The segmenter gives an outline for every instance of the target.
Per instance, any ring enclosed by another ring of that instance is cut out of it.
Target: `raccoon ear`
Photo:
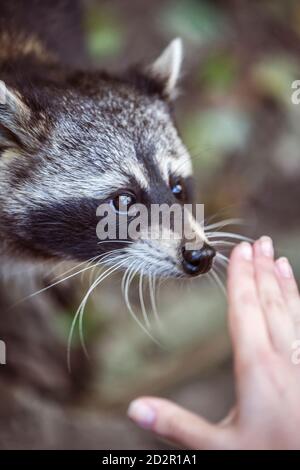
[[[172,99],[176,97],[177,91],[176,87],[177,83],[180,73],[183,55],[183,51],[182,40],[179,38],[172,40],[172,41],[156,60],[155,62],[148,67],[147,72],[149,76],[162,84],[163,88],[163,92],[168,99]]]
[[[30,110],[17,93],[7,87],[3,81],[0,81],[0,149],[14,147],[22,147],[27,144],[28,134],[28,124],[30,117]]]

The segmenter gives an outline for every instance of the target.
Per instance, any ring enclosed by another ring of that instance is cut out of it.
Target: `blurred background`
[[[181,135],[192,155],[197,187],[197,202],[205,204],[205,216],[214,222],[233,217],[242,219],[244,224],[223,229],[255,238],[267,233],[274,238],[278,255],[288,255],[299,279],[300,275],[300,107],[291,103],[291,83],[300,77],[300,3],[296,0],[131,0],[85,0],[84,5],[84,33],[87,48],[94,65],[117,71],[135,62],[150,63],[174,37],[180,36],[184,41],[185,57],[179,95],[176,104],[176,118]],[[191,282],[163,282],[159,291],[157,302],[161,326],[157,324],[146,290],[145,297],[151,323],[151,333],[162,342],[158,346],[139,327],[127,311],[120,289],[121,275],[117,274],[102,285],[88,303],[84,318],[84,332],[90,355],[89,361],[84,357],[76,329],[72,349],[72,393],[66,394],[68,404],[76,404],[77,409],[90,413],[101,412],[111,420],[123,419],[129,401],[140,394],[156,394],[173,399],[182,405],[215,421],[223,417],[235,401],[232,374],[231,349],[226,326],[226,299],[219,285],[206,278]],[[52,325],[61,344],[65,347],[74,313],[89,284],[89,275],[56,291],[64,298],[64,303],[52,320]],[[120,434],[111,434],[110,448],[167,447],[125,421]],[[131,304],[142,322],[138,282],[134,280],[131,290]],[[220,270],[219,275],[221,283],[226,282],[226,273]]]

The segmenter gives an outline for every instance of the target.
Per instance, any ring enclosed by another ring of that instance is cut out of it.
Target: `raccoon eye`
[[[120,194],[115,197],[112,201],[113,206],[116,211],[120,213],[126,213],[129,211],[130,207],[134,205],[136,203],[136,199],[134,195],[127,193],[123,193],[125,194]]]
[[[172,192],[177,199],[182,199],[184,190],[183,191],[183,187],[180,181],[178,181],[174,183],[171,188]]]

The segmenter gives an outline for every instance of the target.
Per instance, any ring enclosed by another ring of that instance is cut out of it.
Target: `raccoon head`
[[[149,209],[155,204],[170,207],[174,204],[192,203],[191,183],[192,171],[190,157],[179,136],[173,120],[171,102],[175,95],[182,57],[182,42],[176,38],[153,64],[143,69],[129,71],[120,78],[97,72],[70,74],[61,83],[38,80],[29,86],[7,87],[4,102],[0,106],[0,146],[1,154],[0,197],[1,237],[7,251],[18,256],[47,259],[102,260],[108,263],[119,261],[119,268],[133,267],[144,273],[167,276],[190,276],[210,270],[215,252],[208,244],[202,228],[189,213],[188,225],[201,246],[196,249],[187,249],[185,235],[174,237],[174,224],[164,228],[157,238],[150,235],[162,224],[141,226],[136,237],[117,235],[115,240],[100,240],[97,228],[105,215],[99,216],[99,209],[105,205],[117,216],[128,214],[126,225],[136,218],[132,211],[139,204]]]

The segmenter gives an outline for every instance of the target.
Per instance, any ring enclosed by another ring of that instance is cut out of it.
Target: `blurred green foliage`
[[[252,74],[253,80],[256,86],[259,90],[283,104],[291,104],[290,93],[287,91],[290,91],[292,82],[299,77],[300,68],[295,59],[292,59],[287,56],[283,56],[277,55],[278,56],[269,55],[261,58],[257,63],[253,65]]]
[[[115,56],[121,51],[123,42],[122,26],[121,25],[114,10],[100,4],[93,2],[89,8],[85,10],[85,18],[86,40],[89,53],[94,59],[98,59],[109,56]]]
[[[239,68],[238,59],[228,52],[223,52],[221,51],[208,56],[202,61],[199,72],[199,86],[205,87],[205,92],[210,93],[226,93],[233,87],[238,75],[238,66]]]
[[[198,113],[191,116],[187,116],[186,124],[183,130],[184,139],[192,154],[199,155],[199,158],[193,159],[194,167],[209,172],[214,171],[217,165],[222,164],[223,158],[227,155],[244,147],[249,131],[249,118],[246,113],[233,108],[225,107],[214,108],[205,109]]]
[[[200,46],[204,46],[217,39],[222,37],[227,30],[227,22],[226,17],[221,10],[214,6],[212,2],[193,0],[168,2],[166,9],[163,12],[164,27],[166,27],[172,34],[179,35],[186,39],[198,44]]]

